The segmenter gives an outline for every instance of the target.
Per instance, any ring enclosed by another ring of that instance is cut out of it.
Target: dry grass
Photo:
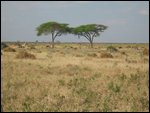
[[[97,54],[95,53],[88,53],[87,56],[93,57],[97,57]]]
[[[20,51],[16,56],[16,58],[21,59],[36,59],[35,55],[32,54],[25,51]]]
[[[7,47],[2,50],[5,52],[16,52],[16,50],[10,47]]]
[[[107,49],[108,51],[113,52],[117,52],[118,51],[115,47],[111,46],[108,46]]]
[[[109,53],[101,53],[101,58],[113,58],[113,56]]]
[[[143,54],[144,55],[149,55],[149,50],[145,48],[144,47]]]
[[[103,58],[99,57],[102,53],[106,53],[108,45],[95,45],[93,49],[88,49],[88,45],[81,45],[79,49],[73,49],[79,46],[76,44],[60,44],[55,46],[57,47],[53,49],[49,48],[45,48],[45,45],[38,44],[35,49],[30,50],[26,49],[27,53],[33,53],[37,58],[36,60],[32,60],[28,59],[24,60],[20,59],[16,59],[16,53],[6,52],[1,57],[1,110],[8,112],[24,112],[63,112],[67,111],[82,112],[88,111],[95,112],[115,112],[119,111],[126,112],[149,112],[149,57],[150,56],[146,55],[141,59],[140,55],[136,53],[135,49],[130,48],[126,48],[126,44],[112,45],[115,47],[123,47],[118,51],[128,53],[127,59],[132,60],[136,60],[136,63],[126,61],[126,56],[119,53],[120,52],[113,53],[114,58]],[[140,48],[148,48],[148,45],[136,45]],[[92,54],[94,52],[97,56],[88,56],[88,54]],[[23,49],[21,48],[16,48],[17,52]],[[42,51],[37,53],[36,50]],[[76,55],[82,55],[82,57],[78,56]],[[131,43],[130,46],[134,46]],[[120,57],[115,57],[118,55]]]

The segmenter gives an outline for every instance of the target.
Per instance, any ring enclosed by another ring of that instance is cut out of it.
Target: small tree
[[[60,35],[65,34],[70,31],[69,30],[68,24],[62,24],[55,22],[49,22],[41,24],[39,27],[38,26],[36,30],[38,31],[37,36],[41,36],[42,34],[46,35],[51,34],[52,38],[51,36],[52,40],[52,48],[54,48],[54,41],[57,36],[62,36]]]
[[[88,39],[89,43],[90,42],[92,49],[93,47],[93,41],[94,37],[96,37],[100,35],[100,33],[107,29],[107,26],[94,24],[89,24],[87,25],[82,25],[78,27],[74,28],[71,28],[73,34],[78,35],[78,37],[83,36],[87,39]]]

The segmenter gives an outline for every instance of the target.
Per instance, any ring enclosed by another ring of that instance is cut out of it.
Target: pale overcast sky
[[[1,41],[37,41],[35,40],[42,41],[51,41],[51,36],[46,36],[36,37],[36,27],[45,22],[52,21],[63,23],[67,23],[73,27],[84,24],[89,24],[93,23],[98,24],[104,24],[110,27],[100,35],[102,36],[94,38],[94,42],[108,42],[137,43],[149,43],[149,1],[124,1],[126,2],[118,1],[1,1]],[[67,42],[87,42],[87,40],[83,37],[79,39],[73,35],[65,35],[57,38],[56,37],[56,41]]]

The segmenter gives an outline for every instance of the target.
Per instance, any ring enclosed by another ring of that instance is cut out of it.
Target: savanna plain
[[[89,44],[83,43],[59,43],[55,45],[55,48],[51,48],[49,43],[41,43],[26,43],[23,47],[23,44],[17,43],[7,43],[7,47],[1,49],[1,111],[26,111],[55,111],[53,112],[62,111],[79,111],[97,111],[103,112],[110,111],[114,112],[119,111],[132,111],[136,112],[143,111],[149,111],[149,44],[102,44],[104,43],[94,44],[94,48],[90,48]]]

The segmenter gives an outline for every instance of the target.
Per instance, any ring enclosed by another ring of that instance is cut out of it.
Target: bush
[[[127,46],[125,47],[127,48],[131,48],[133,47],[129,45]]]
[[[51,46],[50,45],[46,45],[46,48],[50,48]]]
[[[124,52],[121,52],[122,55],[127,55],[126,52],[122,51]]]
[[[149,55],[149,50],[145,48],[143,51],[143,55]]]
[[[101,56],[101,58],[113,58],[113,56],[109,53],[102,53]]]
[[[8,47],[7,47],[3,49],[3,51],[8,52],[16,52],[16,50],[12,48]]]
[[[114,82],[110,82],[108,85],[108,89],[116,93],[120,92],[121,86],[118,85],[113,83]]]
[[[97,54],[95,53],[90,53],[86,55],[92,57],[97,57]]]
[[[23,59],[36,59],[35,55],[28,53],[25,51],[20,51],[16,56],[16,58]]]
[[[19,43],[21,42],[15,42],[17,43],[13,44],[19,48],[23,48],[23,46]]]
[[[34,45],[31,45],[27,47],[31,48],[29,49],[36,49]]]
[[[113,52],[117,52],[118,51],[115,47],[111,46],[108,46],[107,49],[108,51]]]
[[[4,43],[1,43],[1,49],[4,49],[5,48],[9,46]]]
[[[83,57],[83,55],[81,54],[77,54],[74,56],[79,57]]]

